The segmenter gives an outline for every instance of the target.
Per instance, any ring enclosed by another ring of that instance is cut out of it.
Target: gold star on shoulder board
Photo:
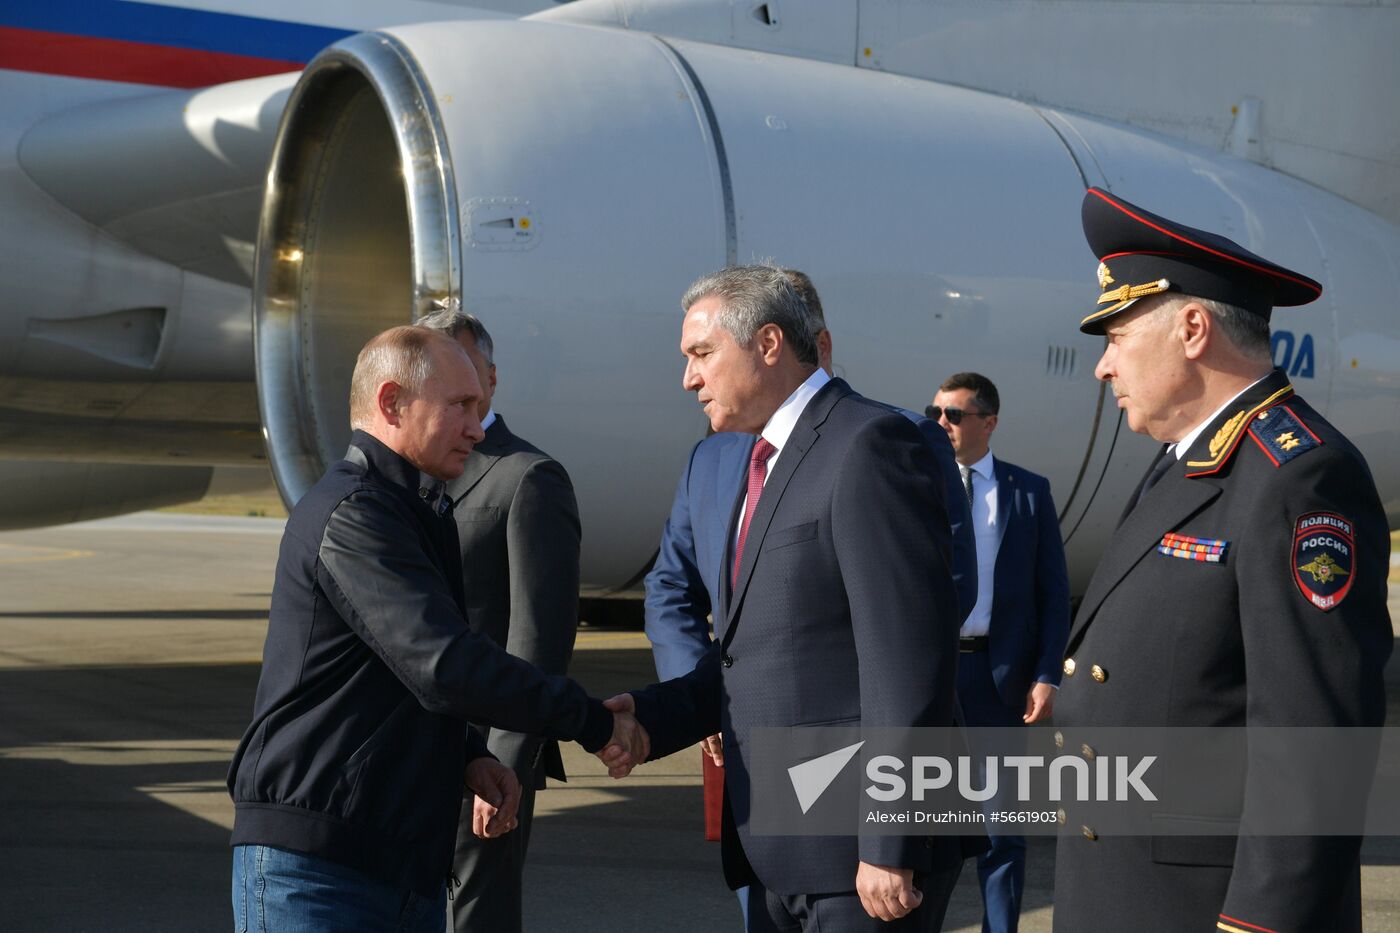
[[[1300,445],[1301,441],[1295,438],[1292,430],[1281,434],[1275,438],[1275,442],[1285,451],[1294,449]]]

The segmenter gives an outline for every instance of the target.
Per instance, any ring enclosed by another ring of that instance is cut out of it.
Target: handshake
[[[513,770],[490,756],[473,760],[468,764],[464,780],[466,787],[475,797],[473,805],[473,833],[484,840],[497,838],[515,829],[518,825],[517,812],[521,799],[521,790],[518,778]],[[607,767],[610,776],[617,779],[627,776],[634,767],[647,759],[650,751],[649,735],[635,717],[635,704],[631,695],[624,693],[609,699],[603,703],[613,714],[613,733],[608,743],[596,753]]]
[[[604,706],[613,712],[613,733],[608,743],[595,754],[607,766],[609,775],[615,779],[626,777],[637,765],[646,761],[650,752],[650,739],[645,729],[635,717],[635,701],[631,694],[623,693],[604,701]]]

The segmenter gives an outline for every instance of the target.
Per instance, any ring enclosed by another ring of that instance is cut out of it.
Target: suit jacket
[[[1277,370],[1230,405],[1133,508],[1115,532],[1092,578],[1072,627],[1055,717],[1067,748],[1079,748],[1078,726],[1378,726],[1385,720],[1383,671],[1393,640],[1386,604],[1389,544],[1387,522],[1369,470],[1359,451],[1293,391],[1283,372]],[[1105,924],[1143,930],[1227,929],[1359,930],[1358,838],[1348,837],[1179,836],[1088,838],[1069,804],[1065,832],[1058,844],[1055,898],[1056,929],[1083,930]],[[1276,778],[1277,764],[1251,763],[1241,791],[1244,814],[1272,803],[1263,786]],[[1346,525],[1346,532],[1305,533],[1317,516]],[[1309,783],[1304,796],[1354,799]],[[1324,554],[1333,562],[1331,573],[1311,574]]]
[[[751,791],[747,760],[752,729],[840,723],[875,727],[948,726],[954,722],[958,614],[946,556],[950,538],[933,453],[909,420],[854,393],[842,379],[832,379],[807,404],[772,469],[754,513],[734,587],[720,586],[719,638],[691,674],[636,692],[638,716],[651,735],[653,757],[662,757],[722,730],[726,757],[723,863],[728,883],[735,888],[757,879],[778,895],[853,890],[858,861],[924,870],[949,867],[961,858],[961,843],[952,837],[779,837],[750,835]],[[734,527],[741,499],[730,506],[729,530]],[[727,542],[722,567],[731,562]]]
[[[472,629],[489,637],[508,652],[552,674],[565,674],[573,648],[578,618],[580,523],[573,485],[562,466],[539,449],[513,434],[499,414],[467,461],[462,475],[448,485],[458,529],[467,621]],[[557,742],[492,728],[487,741],[491,752],[525,778],[533,774],[537,787],[544,787],[544,777],[566,778]]]
[[[718,604],[731,510],[744,485],[755,435],[719,432],[697,443],[681,476],[652,570],[645,580],[645,628],[652,645],[658,677],[665,681],[692,671],[707,651],[711,640],[708,617]],[[962,618],[970,611],[976,600],[976,553],[969,511],[954,454],[946,434],[937,423],[901,409],[899,413],[916,422],[935,457],[945,490],[944,498],[952,533],[952,569]],[[1058,672],[1061,654],[1053,658],[1053,669]]]
[[[1062,539],[1048,479],[994,457],[993,462],[997,485],[998,523],[1002,535],[996,557],[988,650],[993,679],[1004,702],[1011,707],[1024,708],[1026,695],[1034,681],[1059,685],[1070,620],[1070,594]]]

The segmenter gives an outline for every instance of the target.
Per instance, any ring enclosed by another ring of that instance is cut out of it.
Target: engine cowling
[[[292,93],[278,136],[259,236],[254,301],[259,399],[274,473],[285,498],[294,502],[346,448],[349,378],[357,350],[370,336],[456,298],[494,333],[500,381],[496,405],[514,429],[557,456],[575,479],[585,532],[583,580],[602,591],[635,583],[651,556],[688,448],[706,432],[704,418],[680,387],[678,297],[696,276],[723,265],[769,257],[813,275],[834,333],[836,371],[866,395],[919,410],[945,375],[972,368],[987,372],[1014,403],[998,435],[998,453],[1031,464],[1053,483],[1079,586],[1154,446],[1128,433],[1091,372],[1103,344],[1075,327],[1094,297],[1092,257],[1079,230],[1079,206],[1086,182],[1114,184],[1182,207],[1184,221],[1234,232],[1248,246],[1265,238],[1273,258],[1315,271],[1323,247],[1309,235],[1296,183],[1256,166],[1113,125],[1084,126],[1006,98],[834,64],[578,24],[521,21],[413,26],[350,37],[313,60]]]
[[[1082,247],[1069,238],[1083,186],[1073,161],[1050,129],[1028,108],[993,97],[854,69],[604,29],[523,21],[404,28],[347,39],[311,63],[293,94],[279,134],[259,241],[255,297],[259,391],[274,472],[288,500],[295,500],[345,448],[348,381],[356,352],[367,338],[454,297],[483,318],[495,336],[500,382],[497,406],[517,430],[557,456],[576,478],[586,534],[584,580],[599,586],[622,586],[647,564],[688,446],[704,435],[704,418],[680,388],[678,295],[697,275],[730,262],[768,257],[811,271],[824,295],[836,340],[838,365],[867,393],[921,408],[940,372],[963,368],[953,338],[992,339],[1000,327],[988,310],[1029,300],[1072,308],[1082,301]],[[1036,392],[1090,413],[1099,393],[1092,383],[1062,379]],[[1087,420],[1060,459],[1072,479],[1090,439]],[[1044,371],[1047,347],[1019,328],[1027,363]],[[972,226],[1001,228],[998,249],[966,233]],[[1056,325],[1065,347],[1092,342]],[[1045,210],[1026,216],[1020,207],[1032,196]],[[984,182],[995,173],[998,198],[988,199]]]

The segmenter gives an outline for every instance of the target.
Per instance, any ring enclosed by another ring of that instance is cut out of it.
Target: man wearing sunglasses
[[[952,443],[962,477],[962,492],[970,506],[977,553],[977,599],[962,623],[957,683],[958,698],[968,727],[1011,727],[1038,722],[1051,716],[1069,629],[1069,589],[1062,541],[1047,479],[992,456],[989,443],[998,423],[999,395],[993,382],[979,373],[965,372],[949,377],[924,413],[943,427]],[[1025,839],[1021,836],[990,835],[991,849],[978,858],[978,873],[984,901],[984,931],[1016,931],[1024,877]]]

